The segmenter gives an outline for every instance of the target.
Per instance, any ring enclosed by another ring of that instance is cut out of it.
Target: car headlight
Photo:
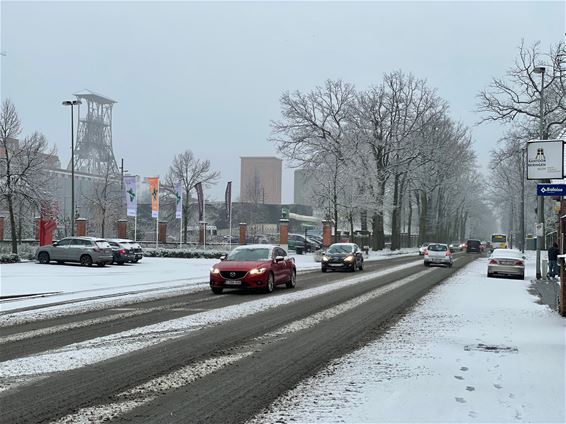
[[[322,261],[326,262],[330,259],[328,257],[324,255],[323,257],[322,255]]]
[[[267,269],[265,268],[256,268],[249,271],[250,275],[257,275],[265,273]]]
[[[348,256],[343,260],[346,262],[351,262],[355,259],[354,258],[351,254],[350,256]]]
[[[214,275],[220,274],[220,270],[216,268],[215,269],[214,267],[210,269],[210,273]]]

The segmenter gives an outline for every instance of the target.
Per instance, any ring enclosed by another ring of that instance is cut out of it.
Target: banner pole
[[[137,241],[137,212],[136,210],[136,215],[134,217],[134,241]]]
[[[229,246],[231,252],[232,242],[232,202],[230,198],[230,202],[229,219]]]
[[[203,239],[204,245],[204,250],[206,250],[207,228],[206,217],[206,204],[205,199],[203,194],[203,209],[204,227],[204,235]]]

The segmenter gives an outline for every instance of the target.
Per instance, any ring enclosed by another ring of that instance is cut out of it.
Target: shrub
[[[20,257],[17,255],[19,254],[7,253],[0,253],[0,263],[15,263],[20,262]]]
[[[227,252],[218,250],[211,250],[189,249],[178,249],[146,248],[142,250],[145,257],[157,257],[180,258],[194,258],[217,259],[221,256],[227,254]]]

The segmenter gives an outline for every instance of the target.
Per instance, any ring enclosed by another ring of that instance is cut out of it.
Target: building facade
[[[275,204],[280,205],[282,200],[282,160],[275,157],[241,157],[240,202],[245,202],[259,204]]]

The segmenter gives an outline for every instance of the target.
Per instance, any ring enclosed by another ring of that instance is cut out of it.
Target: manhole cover
[[[481,343],[476,345],[468,345],[464,347],[464,350],[469,351],[477,351],[492,352],[497,353],[502,352],[517,353],[518,349],[517,347],[501,345],[490,345]]]

